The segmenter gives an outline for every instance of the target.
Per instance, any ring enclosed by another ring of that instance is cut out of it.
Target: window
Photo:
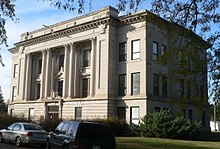
[[[136,107],[131,107],[130,110],[131,114],[130,112],[131,119],[130,117],[130,123],[133,124],[137,124],[138,126],[139,122],[139,107],[138,106]]]
[[[167,78],[168,77],[164,76],[162,78],[162,95],[163,97],[167,97]]]
[[[39,99],[40,97],[40,90],[41,86],[40,82],[37,82],[36,85],[36,99]]]
[[[70,126],[70,123],[64,123],[63,128],[62,126],[61,132],[62,134],[66,134],[66,133],[68,130]]]
[[[118,96],[125,96],[126,94],[126,74],[122,74],[118,76]]]
[[[184,96],[184,81],[185,80],[181,79],[179,81],[179,96],[182,97]]]
[[[167,46],[163,45],[161,47],[161,55],[162,57],[165,53],[167,49]]]
[[[131,88],[132,93],[130,94],[135,95],[141,94],[140,93],[140,73],[132,73],[131,76],[132,82],[131,80],[132,84],[132,90]]]
[[[12,101],[15,101],[16,99],[17,91],[17,87],[15,86],[13,86],[12,91]]]
[[[139,59],[140,59],[140,40],[133,40],[132,43],[132,60]]]
[[[58,96],[62,97],[63,87],[63,80],[59,80],[58,83]]]
[[[33,120],[34,116],[34,109],[33,108],[29,108],[29,113],[28,118],[29,122],[31,120]]]
[[[153,74],[153,93],[155,96],[159,96],[159,75],[157,74]]]
[[[64,69],[64,54],[60,54],[62,55],[59,55],[59,71],[62,66]]]
[[[82,97],[88,97],[89,96],[90,82],[89,78],[83,78],[82,81]]]
[[[160,112],[160,107],[154,107],[154,111],[156,112]]]
[[[37,62],[37,73],[40,74],[41,74],[42,68],[42,59],[38,59]]]
[[[188,110],[188,119],[192,121],[192,110]]]
[[[158,43],[154,41],[153,44],[153,59],[154,61],[158,61]]]
[[[13,77],[16,78],[18,77],[18,64],[14,64],[14,72]]]
[[[12,130],[15,131],[19,131],[21,129],[21,125],[20,124],[16,124],[13,128]]]
[[[83,57],[83,67],[89,67],[91,64],[91,50],[90,49],[88,50],[84,50]]]
[[[82,107],[76,107],[75,110],[75,119],[77,120],[82,118]]]
[[[117,107],[117,115],[119,119],[123,119],[124,121],[126,118],[126,108],[124,107]]]
[[[123,62],[127,60],[127,50],[126,46],[127,46],[126,42],[122,42],[124,43],[119,43],[119,62]]]

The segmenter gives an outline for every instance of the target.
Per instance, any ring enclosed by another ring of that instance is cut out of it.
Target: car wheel
[[[22,145],[21,138],[19,137],[17,137],[15,141],[16,146],[19,147]]]
[[[50,149],[50,141],[48,139],[45,146],[45,149]]]
[[[4,141],[2,134],[0,134],[0,143],[3,143]]]

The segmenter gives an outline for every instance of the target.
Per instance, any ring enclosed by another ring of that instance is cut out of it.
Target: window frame
[[[125,74],[119,74],[118,77],[118,96],[125,96],[127,93],[127,75]],[[121,81],[123,81],[123,84],[120,84]],[[121,80],[122,79],[124,80]]]
[[[130,109],[130,124],[139,124],[140,118],[140,107],[138,106],[131,106]],[[138,111],[137,115],[139,115],[137,117],[133,117],[133,109],[137,109]],[[139,121],[137,123],[133,121]]]
[[[83,67],[90,67],[91,65],[91,49],[87,49],[83,50]]]
[[[131,73],[131,95],[140,95],[140,82],[141,84],[140,79],[141,75],[140,77],[140,72],[134,72],[136,73]],[[138,75],[139,79],[139,80],[138,84],[135,84],[136,81],[134,79],[136,78],[135,75]],[[137,89],[137,91],[134,90]]]
[[[153,47],[152,47],[152,52],[153,54],[152,54],[153,55],[153,61],[157,62],[159,58],[159,45],[158,42],[155,41],[154,40],[152,45]],[[155,47],[154,45],[156,45],[156,49],[154,49]],[[155,51],[156,50],[156,51]],[[156,53],[155,53],[156,52]]]
[[[82,97],[84,98],[89,96],[90,94],[90,78],[82,78]],[[87,81],[87,83],[86,85],[83,83],[86,83],[85,81]]]
[[[18,64],[14,64],[14,67],[13,78],[18,78],[19,71]]]
[[[119,48],[118,53],[118,61],[121,62],[126,62],[127,60],[127,42],[122,42],[118,44],[118,50]]]
[[[17,86],[13,86],[12,89],[12,101],[15,101],[17,96]]]
[[[155,96],[159,96],[160,92],[160,81],[159,83],[160,78],[159,75],[154,73],[153,76],[153,95]]]
[[[168,97],[168,80],[167,76],[162,76],[162,96],[164,97]],[[164,83],[164,81],[165,81],[165,82]]]
[[[78,120],[82,119],[82,107],[75,107],[75,120]],[[79,111],[78,112],[78,110],[79,110]],[[78,113],[79,112],[81,113]]]
[[[131,54],[132,52],[131,56],[131,60],[137,60],[141,58],[141,46],[140,39],[135,39],[137,40],[132,40],[131,43],[132,50],[131,48],[132,51]],[[134,43],[137,42],[138,42],[138,50],[136,51],[134,51],[135,47],[134,49]],[[137,53],[138,57],[136,58],[135,58],[134,54],[135,56]]]

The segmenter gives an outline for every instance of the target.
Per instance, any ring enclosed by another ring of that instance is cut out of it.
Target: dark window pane
[[[162,95],[163,97],[167,97],[167,78],[168,77],[164,76],[162,78]]]
[[[38,69],[37,70],[38,74],[41,74],[42,68],[42,59],[38,59]]]
[[[124,74],[120,75],[118,77],[118,96],[125,96],[126,94],[126,75]]]
[[[58,82],[58,96],[61,96],[62,98],[63,88],[63,81],[61,80],[59,81]]]
[[[160,107],[154,107],[154,111],[156,112],[160,112]]]
[[[84,50],[83,57],[83,67],[87,67],[91,65],[91,50],[90,49],[88,50]]]
[[[192,110],[188,110],[188,119],[192,121]]]
[[[75,119],[81,119],[82,115],[82,107],[76,107],[75,110]]]
[[[132,79],[132,95],[136,95],[140,94],[140,73],[132,73],[132,77],[131,75]]]
[[[82,91],[82,97],[88,97],[89,93],[89,86],[90,82],[89,84],[89,78],[86,78],[82,79],[82,86],[83,84],[82,89],[83,93]]]
[[[156,61],[158,60],[158,43],[157,42],[153,42],[153,60]]]
[[[179,86],[179,96],[182,97],[184,96],[184,80],[182,79],[180,79]]]
[[[64,54],[63,54],[59,56],[59,69],[62,67],[64,67]]]
[[[39,99],[40,97],[40,91],[41,85],[39,81],[36,85],[36,99]]]
[[[123,62],[127,60],[127,51],[126,46],[127,46],[126,42],[122,43],[119,43],[119,62]]]

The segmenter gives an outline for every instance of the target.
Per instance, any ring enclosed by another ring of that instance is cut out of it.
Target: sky
[[[14,22],[8,19],[7,18],[6,27],[8,39],[8,43],[9,47],[5,47],[4,45],[0,45],[0,52],[3,58],[3,63],[5,64],[5,68],[0,66],[0,84],[4,99],[6,99],[6,100],[10,98],[10,89],[12,70],[12,55],[8,50],[8,49],[13,47],[13,44],[19,42],[20,39],[20,35],[25,32],[29,32],[40,28],[43,28],[43,25],[50,25],[63,21],[73,18],[80,15],[76,13],[78,12],[71,12],[62,10],[58,10],[58,9],[51,6],[49,2],[42,2],[42,0],[16,0],[15,4],[15,8],[16,16],[19,20],[18,24]],[[92,2],[92,11],[95,11],[101,8],[109,5],[115,7],[116,9],[117,0],[91,0]],[[89,6],[87,2],[85,5],[85,13],[86,15],[89,11]],[[149,5],[145,4],[143,4],[141,9],[149,7]]]

